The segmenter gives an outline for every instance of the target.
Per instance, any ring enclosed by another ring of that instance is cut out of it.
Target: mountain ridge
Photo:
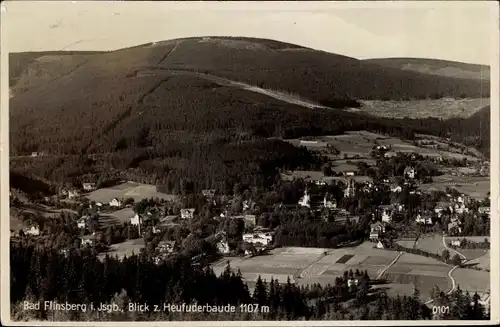
[[[414,98],[469,97],[490,95],[483,88],[484,81],[458,79],[383,67],[352,58],[311,49],[304,51],[277,51],[293,48],[290,44],[272,40],[241,38],[197,37],[163,41],[112,51],[94,53],[50,54],[24,61],[28,64],[11,87],[12,96],[10,108],[12,149],[17,155],[34,151],[48,151],[64,153],[78,153],[89,151],[113,151],[124,146],[149,146],[178,132],[195,134],[212,133],[247,133],[260,136],[295,137],[308,134],[337,133],[354,128],[365,128],[405,131],[404,120],[386,120],[361,114],[341,111],[346,108],[359,106],[358,99],[402,100]],[[203,75],[249,85],[262,90],[274,90],[275,94],[289,94],[318,104],[321,108],[312,110],[279,98],[245,89],[239,89],[199,77]],[[190,72],[195,75],[175,74],[176,70]],[[156,70],[151,74],[143,74],[146,68]]]

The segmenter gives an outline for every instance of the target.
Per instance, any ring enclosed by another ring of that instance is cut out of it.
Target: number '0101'
[[[433,314],[448,314],[449,312],[449,306],[433,306],[432,309]]]

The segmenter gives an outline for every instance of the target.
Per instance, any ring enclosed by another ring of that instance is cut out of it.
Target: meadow
[[[362,105],[357,111],[381,117],[394,118],[421,118],[434,117],[444,119],[456,117],[466,118],[471,116],[484,107],[490,104],[490,98],[468,98],[462,99],[444,98],[442,99],[423,99],[417,100],[395,101],[365,100],[361,101]]]
[[[272,277],[283,283],[289,278],[291,282],[300,285],[318,283],[322,285],[334,284],[335,278],[343,275],[344,271],[354,270],[367,271],[372,280],[378,279],[379,283],[373,285],[374,289],[384,289],[391,295],[411,295],[415,288],[419,289],[423,301],[429,300],[432,288],[436,285],[445,292],[451,290],[453,284],[448,274],[453,267],[437,260],[422,256],[374,248],[374,243],[366,242],[356,247],[335,249],[313,248],[287,247],[274,249],[267,255],[248,258],[234,257],[227,257],[215,262],[212,266],[216,274],[221,274],[227,263],[235,270],[240,269],[245,281],[253,285],[258,277],[268,280]],[[458,269],[452,273],[460,287],[472,291],[485,289],[489,283],[489,277],[487,272],[468,269]],[[423,239],[428,245],[423,248],[428,250],[433,246],[437,246],[442,239],[436,237],[433,244],[433,238]]]
[[[446,174],[439,176],[433,177],[433,182],[428,184],[419,184],[419,190],[428,192],[433,190],[436,191],[444,191],[448,188],[454,188],[472,198],[478,200],[483,200],[490,191],[490,177],[458,176]]]
[[[113,198],[122,199],[132,198],[136,203],[144,199],[152,198],[165,199],[163,200],[173,201],[177,198],[176,196],[157,192],[155,185],[143,184],[129,181],[124,183],[110,187],[96,190],[86,195],[89,200],[106,204],[110,202]]]

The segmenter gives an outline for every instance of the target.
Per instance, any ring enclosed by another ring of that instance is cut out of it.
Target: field
[[[106,204],[114,198],[123,199],[129,198],[133,198],[135,202],[139,202],[143,199],[150,198],[157,198],[172,201],[176,200],[176,196],[162,193],[156,191],[156,187],[154,185],[142,184],[130,181],[111,187],[99,189],[90,193],[86,197],[90,200]]]
[[[104,225],[105,224],[122,224],[128,222],[130,222],[130,218],[132,218],[135,214],[132,208],[128,207],[108,214],[102,215],[100,217],[99,222]]]
[[[404,253],[395,264],[384,273],[384,278],[393,283],[398,284],[410,284],[419,289],[422,301],[428,300],[432,289],[436,285],[442,290],[447,291],[451,289],[452,285],[451,281],[447,275],[451,268],[451,267],[441,262],[434,259],[416,255]]]
[[[454,271],[452,275],[456,282],[464,292],[467,291],[472,294],[477,291],[479,293],[485,293],[490,290],[490,273],[485,271],[480,271],[469,269],[463,268],[459,268]]]
[[[144,240],[142,238],[134,240],[129,240],[125,242],[120,243],[111,245],[109,252],[98,254],[101,259],[105,257],[105,255],[116,257],[115,256],[122,260],[124,256],[130,257],[133,254],[139,254],[141,249],[144,248]]]
[[[483,255],[469,261],[468,264],[475,265],[473,266],[484,270],[490,270],[490,264],[491,262],[490,253],[488,250],[487,252],[483,254]]]
[[[384,101],[374,100],[362,101],[362,106],[357,110],[377,116],[392,118],[402,118],[406,117],[413,118],[422,118],[433,117],[445,119],[455,117],[461,117],[465,118],[471,116],[482,108],[490,104],[490,98],[472,98],[462,99],[444,98],[442,99],[429,99],[402,101]]]
[[[405,239],[400,239],[396,242],[397,244],[406,248],[413,248],[415,246],[415,242],[416,238],[403,238]]]
[[[441,255],[442,253],[446,248],[443,244],[443,236],[440,234],[429,234],[427,235],[422,235],[417,241],[415,248],[428,252],[428,253],[437,254]]]
[[[353,270],[367,271],[371,279],[379,279],[387,282],[375,285],[375,289],[384,289],[391,295],[411,295],[416,287],[420,292],[423,302],[429,299],[432,288],[436,285],[445,292],[451,290],[453,284],[448,274],[453,267],[432,258],[412,254],[404,253],[398,256],[398,252],[377,249],[373,248],[374,244],[370,242],[366,242],[356,247],[336,249],[308,248],[291,247],[274,249],[269,255],[259,256],[250,258],[230,257],[224,258],[212,265],[216,274],[222,273],[228,260],[233,270],[240,269],[245,281],[253,285],[259,275],[264,279],[268,280],[272,277],[283,283],[289,278],[294,284],[303,285],[318,283],[322,285],[333,284],[336,277],[342,276],[344,271]],[[468,269],[457,269],[456,282],[464,285],[463,289],[483,289],[489,285],[489,273]],[[442,246],[442,238],[424,238],[428,247],[432,247],[433,242]]]
[[[340,276],[349,269],[362,271],[366,270],[371,278],[375,279],[384,268],[392,262],[398,253],[373,248],[373,243],[368,242],[356,247],[338,249],[304,248],[291,247],[274,249],[269,255],[247,258],[224,258],[213,265],[215,273],[221,273],[229,260],[232,269],[240,269],[246,281],[253,282],[259,275],[268,280],[273,277],[285,283],[289,276],[292,282],[299,284],[319,283],[323,285],[334,283],[335,278]]]
[[[347,160],[337,160],[347,155],[349,158],[358,157],[362,160],[353,159],[352,161],[364,161],[371,165],[375,164],[370,154],[375,143],[387,146],[391,148],[390,152],[399,153],[410,153],[415,152],[427,157],[436,157],[440,156],[447,159],[466,159],[471,162],[478,161],[478,157],[461,153],[457,153],[457,150],[450,147],[447,141],[432,136],[420,135],[420,141],[432,140],[433,142],[438,143],[446,150],[413,145],[412,143],[394,137],[390,137],[365,131],[349,131],[344,134],[338,135],[323,136],[312,138],[312,141],[318,141],[318,144],[330,144],[339,150],[340,154],[336,156],[328,155],[334,160],[334,163],[345,164]],[[326,145],[321,147],[316,144],[301,144],[299,139],[287,140],[295,145],[300,145],[304,146],[310,150],[321,151],[325,149]],[[475,152],[471,148],[470,152]]]
[[[478,200],[482,200],[486,197],[488,192],[490,192],[490,179],[487,177],[456,176],[451,175],[443,175],[434,177],[433,182],[429,184],[423,184],[419,185],[419,189],[423,191],[438,190],[445,191],[446,187],[454,188],[463,193],[474,199]]]

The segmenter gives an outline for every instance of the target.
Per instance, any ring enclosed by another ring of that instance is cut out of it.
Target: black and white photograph
[[[474,325],[498,322],[498,258],[498,201],[498,89],[498,41],[498,3],[485,1],[317,2],[7,1],[1,4],[2,52],[1,168],[2,192],[2,324],[99,323],[108,322],[167,323],[177,326],[202,322],[239,326],[278,322],[299,326],[342,321],[401,321],[399,325],[422,321],[469,321]]]

